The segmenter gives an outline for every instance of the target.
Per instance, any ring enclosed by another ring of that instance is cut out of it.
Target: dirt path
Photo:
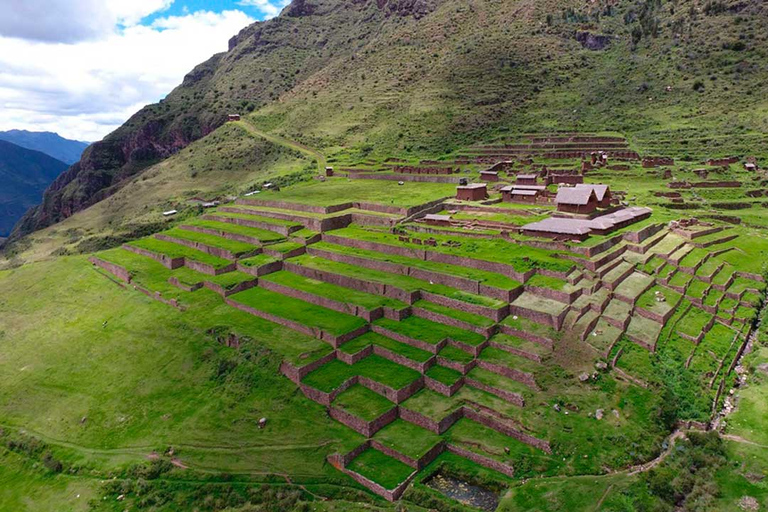
[[[301,152],[309,156],[317,161],[318,169],[321,174],[323,174],[327,163],[325,156],[315,149],[309,147],[299,142],[290,140],[280,136],[264,132],[253,125],[251,121],[246,119],[234,123],[238,125],[255,137],[263,138],[275,144],[290,148]]]

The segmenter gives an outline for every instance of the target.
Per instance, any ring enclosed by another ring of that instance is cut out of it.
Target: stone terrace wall
[[[241,226],[267,230],[280,234],[287,237],[292,233],[301,229],[301,226],[283,226],[251,219],[247,219],[209,215],[204,215],[201,219],[222,222]]]
[[[371,330],[377,333],[395,340],[396,341],[436,354],[447,345],[448,342],[447,338],[434,345],[404,335],[390,330],[375,324],[371,325]]]
[[[485,327],[472,324],[429,310],[419,307],[413,306],[412,311],[413,315],[438,323],[471,331],[479,334],[483,336],[487,339],[491,337],[496,332],[496,327],[493,325]]]
[[[262,244],[259,238],[249,236],[225,231],[217,229],[198,226],[186,225],[182,225],[178,227],[183,230],[219,236],[226,239],[248,243],[260,247]]]
[[[260,280],[260,287],[313,304],[347,314],[357,316],[371,322],[383,317],[384,315],[382,306],[371,310],[356,305],[342,302],[286,286],[266,280]]]
[[[446,449],[450,452],[467,459],[479,465],[497,471],[510,477],[514,477],[514,467],[502,463],[451,444],[447,444]]]
[[[530,435],[503,423],[499,420],[493,417],[475,410],[470,407],[462,407],[464,417],[474,421],[506,435],[524,443],[539,449],[549,454],[553,453],[549,442]]]
[[[238,204],[261,207],[265,207],[319,214],[329,214],[352,208],[354,204],[350,202],[327,206],[308,205],[300,203],[285,201],[244,198],[240,198],[235,202]]]
[[[475,259],[422,249],[416,249],[377,242],[348,238],[326,233],[323,233],[323,240],[335,244],[359,249],[370,250],[379,252],[441,263],[467,267],[502,274],[523,283],[535,274],[534,270],[523,273],[516,271],[512,266],[501,263]]]
[[[423,182],[444,183],[458,183],[459,177],[439,175],[424,175],[402,174],[388,174],[364,172],[349,172],[349,179],[367,179],[393,181]]]
[[[275,261],[270,263],[256,267],[250,267],[238,262],[236,268],[238,271],[252,275],[258,277],[272,273],[277,272],[283,269],[283,261]]]
[[[310,278],[372,294],[379,295],[403,301],[409,305],[421,298],[419,291],[407,291],[388,284],[374,282],[299,265],[289,261],[285,261],[284,266],[285,270]]]
[[[304,325],[294,321],[265,312],[235,301],[226,297],[225,302],[232,307],[253,315],[292,329],[298,332],[312,336],[330,344],[336,348],[350,340],[363,334],[369,330],[369,325],[366,324],[355,330],[341,335],[335,335],[324,330]]]
[[[319,359],[304,366],[298,367],[287,361],[283,361],[280,366],[280,371],[293,382],[298,385],[305,376],[337,358],[337,352],[333,351]]]
[[[471,387],[487,392],[513,404],[524,407],[525,403],[522,395],[497,388],[480,382],[469,377],[464,377],[465,384]]]
[[[236,260],[238,256],[227,250],[202,243],[170,236],[158,232],[154,237],[160,240],[185,246],[223,259],[232,260]],[[261,251],[259,250],[255,250],[244,255],[245,257],[257,254]]]
[[[401,264],[367,258],[358,256],[320,249],[313,247],[307,247],[308,253],[329,260],[353,265],[379,271],[404,275],[426,281],[430,281],[474,294],[483,295],[508,302],[517,297],[522,290],[506,290],[482,284],[478,281],[463,277],[430,270],[421,269]]]
[[[379,417],[371,421],[366,421],[356,416],[336,407],[330,406],[328,409],[329,416],[366,437],[370,437],[387,425],[397,419],[397,408],[394,407]]]
[[[130,272],[123,267],[106,261],[97,257],[93,256],[88,259],[92,264],[101,268],[105,270],[126,283],[130,283],[132,278]]]
[[[148,250],[126,244],[123,244],[122,248],[129,251],[155,260],[159,262],[168,269],[176,269],[184,266],[184,258],[171,258],[162,254],[152,252]]]

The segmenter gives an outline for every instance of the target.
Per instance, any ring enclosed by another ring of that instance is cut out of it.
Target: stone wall
[[[333,351],[328,354],[304,366],[299,367],[285,360],[281,363],[280,370],[283,374],[293,382],[298,385],[305,376],[337,358],[337,351]]]
[[[484,369],[526,385],[537,391],[538,387],[532,374],[502,365],[483,360],[477,360],[477,366]]]
[[[497,431],[524,443],[539,449],[549,454],[553,453],[549,442],[535,437],[505,423],[501,420],[475,410],[470,407],[464,406],[463,411],[464,417]]]
[[[330,417],[361,434],[367,437],[371,437],[385,426],[397,419],[397,408],[394,407],[379,417],[371,421],[366,421],[356,416],[336,407],[331,406],[327,409]]]
[[[285,261],[284,266],[285,270],[310,278],[372,294],[379,295],[399,300],[408,304],[412,304],[421,298],[419,291],[407,291],[388,284],[380,283],[352,277],[299,265],[289,261]]]
[[[567,314],[568,310],[567,308],[557,315],[530,309],[520,305],[512,304],[510,306],[510,314],[519,316],[533,321],[539,324],[549,326],[559,331]]]
[[[324,330],[314,327],[307,326],[303,324],[265,312],[235,301],[226,297],[225,302],[232,307],[253,315],[292,329],[304,334],[312,336],[328,343],[337,348],[342,344],[363,334],[369,330],[369,325],[366,324],[355,330],[341,335],[336,335]]]
[[[236,204],[248,205],[252,206],[273,208],[298,211],[319,214],[329,214],[349,209],[353,207],[353,203],[350,202],[327,206],[310,205],[299,203],[286,201],[258,199],[252,198],[239,198],[236,202]]]
[[[403,174],[388,174],[369,172],[350,172],[348,176],[351,179],[367,179],[391,181],[418,182],[447,183],[458,183],[459,177],[440,175],[425,175]]]
[[[226,239],[248,243],[257,246],[261,246],[262,244],[259,238],[221,230],[212,228],[188,225],[182,225],[178,227],[183,230],[219,236]]]
[[[260,287],[288,296],[343,313],[360,317],[369,322],[374,321],[384,316],[383,309],[380,307],[369,310],[360,306],[342,302],[286,286],[266,280],[261,280]]]
[[[395,340],[426,351],[436,354],[447,345],[448,341],[447,338],[434,345],[412,338],[377,325],[371,325],[371,330],[377,333]]]
[[[436,392],[445,396],[453,396],[464,384],[464,376],[451,385],[448,385],[424,375],[424,386],[428,389]]]
[[[510,477],[514,477],[514,468],[490,458],[483,456],[451,444],[447,444],[446,449],[450,452],[467,459],[479,465],[497,471]]]
[[[160,240],[177,244],[206,253],[219,258],[230,260],[236,260],[239,256],[246,257],[260,253],[262,249],[258,249],[239,255],[233,254],[231,251],[202,243],[175,237],[160,233],[159,233],[153,236]]]
[[[239,262],[237,263],[236,268],[238,271],[252,275],[258,277],[272,273],[277,272],[283,269],[283,261],[275,261],[270,263],[256,267],[246,266]]]
[[[171,258],[163,254],[156,253],[151,251],[127,244],[123,244],[122,248],[129,251],[152,259],[160,263],[167,268],[172,269],[172,270],[184,266],[184,258]]]
[[[302,229],[302,226],[289,226],[279,225],[252,219],[246,219],[240,218],[209,215],[205,215],[201,218],[205,220],[218,221],[241,226],[267,230],[280,234],[287,237],[292,233],[301,229]]]
[[[553,340],[525,331],[518,330],[506,325],[500,325],[500,331],[505,334],[518,337],[531,342],[537,343],[551,350],[553,349],[554,344]]]
[[[122,266],[115,264],[94,256],[93,256],[88,259],[92,264],[101,268],[112,274],[117,278],[126,283],[130,283],[132,278],[130,272]]]
[[[494,395],[506,401],[524,408],[525,403],[522,395],[497,388],[480,382],[474,379],[465,376],[464,381],[466,385],[476,388]]]
[[[448,316],[439,313],[419,307],[413,306],[412,309],[412,314],[419,317],[442,324],[459,328],[477,333],[483,336],[487,339],[491,337],[496,332],[496,325],[486,326],[488,327],[479,326]]]

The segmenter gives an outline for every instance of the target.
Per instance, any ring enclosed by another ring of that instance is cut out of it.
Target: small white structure
[[[174,209],[175,210],[171,210],[163,212],[163,216],[167,217],[170,216],[176,215],[178,212],[178,211]]]

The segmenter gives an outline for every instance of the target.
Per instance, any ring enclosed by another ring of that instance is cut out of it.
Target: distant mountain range
[[[64,138],[55,133],[49,132],[32,132],[24,130],[12,130],[8,131],[0,131],[0,139],[24,148],[41,152],[70,165],[80,160],[82,154],[89,143]]]
[[[30,208],[39,204],[44,191],[69,165],[64,162],[56,159],[42,152],[28,149],[0,139],[0,238],[7,236],[16,222]]]

